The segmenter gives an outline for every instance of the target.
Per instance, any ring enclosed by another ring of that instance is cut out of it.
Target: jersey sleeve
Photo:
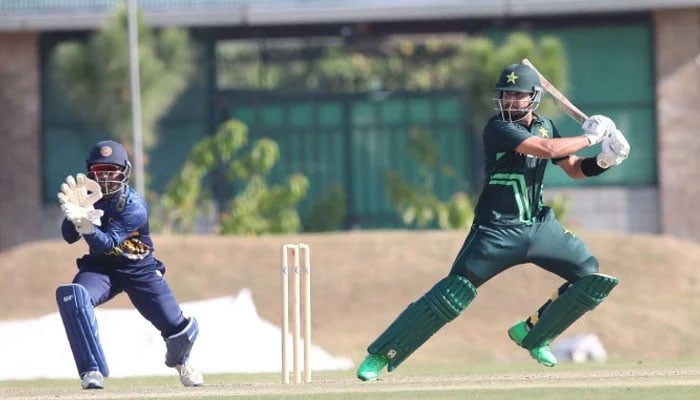
[[[73,223],[68,220],[69,219],[64,218],[62,222],[61,229],[61,233],[63,238],[67,243],[71,244],[76,242],[80,239],[80,235],[77,231]]]
[[[83,236],[90,248],[91,254],[102,254],[118,246],[134,232],[146,224],[148,219],[148,212],[146,207],[142,200],[141,201],[127,202],[124,209],[111,223],[107,229],[103,230],[96,226],[94,233]]]

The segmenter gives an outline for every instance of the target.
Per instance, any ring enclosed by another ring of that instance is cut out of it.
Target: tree
[[[71,41],[58,45],[51,56],[55,67],[55,78],[65,93],[67,99],[82,116],[107,128],[115,139],[129,146],[132,140],[131,107],[129,72],[128,15],[126,6],[123,1],[106,25],[83,42]],[[156,33],[148,28],[139,12],[138,16],[139,60],[142,112],[143,145],[148,150],[157,142],[156,131],[157,122],[170,108],[177,97],[184,89],[193,71],[195,47],[186,31],[178,28],[166,28]]]
[[[437,35],[426,38],[396,37],[373,38],[373,46],[354,47],[346,44],[333,44],[319,48],[281,49],[254,48],[236,43],[221,44],[219,51],[219,84],[225,87],[267,89],[322,90],[334,92],[360,92],[376,90],[434,90],[459,87],[464,88],[469,97],[476,100],[474,111],[477,115],[487,116],[492,114],[491,98],[494,86],[503,67],[527,57],[537,65],[539,70],[554,84],[561,89],[566,89],[566,60],[562,43],[552,35],[536,39],[524,32],[516,32],[507,36],[501,45],[486,37],[457,35]]]
[[[194,146],[179,173],[169,183],[161,199],[159,211],[163,213],[164,229],[185,232],[191,231],[197,218],[202,215],[205,205],[212,202],[212,193],[205,189],[205,181],[217,175],[223,177],[231,197],[224,200],[217,213],[218,231],[223,234],[234,234],[257,235],[265,233],[289,233],[301,231],[301,220],[296,209],[297,204],[307,195],[309,180],[302,174],[292,174],[281,184],[270,186],[267,182],[267,177],[279,158],[279,148],[276,142],[266,138],[258,139],[248,147],[248,131],[244,124],[236,120],[230,120],[220,125],[216,134],[207,136]]]
[[[435,176],[438,172],[451,175],[451,167],[440,164],[437,145],[428,131],[414,128],[410,131],[406,144],[406,151],[418,166],[418,183],[412,184],[396,170],[388,172],[385,177],[388,197],[401,220],[405,225],[421,228],[436,226],[442,229],[462,229],[467,228],[471,225],[473,218],[472,203],[467,193],[463,191],[457,191],[446,201],[441,201],[434,192],[434,186]]]

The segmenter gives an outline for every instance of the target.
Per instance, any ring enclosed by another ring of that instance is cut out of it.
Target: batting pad
[[[197,320],[194,317],[190,317],[189,321],[185,328],[180,332],[168,337],[166,340],[166,350],[167,348],[165,363],[167,367],[174,367],[179,364],[184,364],[188,357],[199,332]]]
[[[530,349],[548,344],[588,311],[592,310],[606,299],[608,295],[619,281],[616,277],[596,273],[582,278],[575,282],[545,309],[539,319],[534,325],[528,334],[523,340],[522,347]]]
[[[88,292],[83,286],[76,284],[68,284],[57,287],[56,298],[59,310],[79,374],[90,371],[99,370],[105,378],[110,374],[99,338],[97,321],[94,313],[94,309]]]
[[[443,326],[454,319],[469,305],[476,295],[476,289],[466,278],[456,275],[450,275],[439,282],[417,301],[409,305],[386,330],[368,348],[368,352],[372,354],[385,354],[389,360],[387,370],[392,371]]]

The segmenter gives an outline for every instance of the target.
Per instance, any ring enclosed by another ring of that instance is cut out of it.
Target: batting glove
[[[601,115],[594,115],[586,119],[582,124],[582,129],[584,130],[584,134],[589,142],[590,147],[603,141],[603,139],[611,137],[616,127],[614,122],[608,117]]]
[[[603,140],[601,153],[596,158],[597,165],[603,168],[607,168],[618,165],[628,158],[630,149],[630,146],[623,134],[619,129],[616,129],[611,138]]]
[[[631,147],[627,140],[623,134],[619,129],[615,129],[614,133],[608,141],[611,150],[618,155],[627,158],[629,155],[630,149]]]

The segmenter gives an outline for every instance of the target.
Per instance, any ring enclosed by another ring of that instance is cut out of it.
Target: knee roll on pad
[[[369,353],[386,355],[389,360],[388,365],[389,372],[394,369],[444,325],[453,320],[469,305],[476,295],[476,288],[465,278],[458,275],[450,275],[440,281],[417,301],[409,305],[386,330],[368,348]]]
[[[166,338],[166,353],[165,364],[169,367],[174,367],[179,364],[184,364],[188,358],[194,343],[197,337],[199,332],[197,320],[193,317],[190,317],[189,322],[183,330]]]
[[[604,301],[615,286],[619,283],[619,279],[605,274],[595,273],[582,278],[572,284],[572,288],[576,288],[585,293],[587,298],[590,299],[591,310]]]
[[[592,310],[606,299],[608,295],[619,281],[616,277],[596,273],[579,279],[570,286],[546,308],[539,319],[534,325],[528,334],[523,340],[522,346],[529,349],[548,344],[584,314],[588,311]]]
[[[79,374],[90,371],[99,370],[105,378],[110,374],[99,338],[97,321],[90,296],[86,289],[78,284],[66,284],[58,287],[56,291],[56,299],[58,307]]]

